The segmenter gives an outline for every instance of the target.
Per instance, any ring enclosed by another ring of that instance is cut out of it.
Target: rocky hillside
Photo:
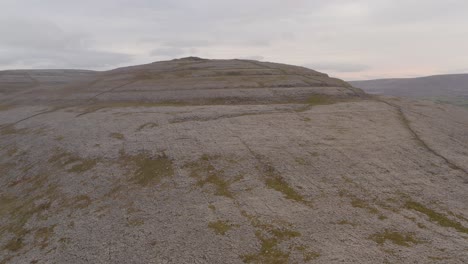
[[[0,263],[404,263],[467,263],[468,256],[468,112],[456,107],[396,98],[370,96],[342,81],[309,69],[281,64],[242,60],[207,60],[195,57],[100,72],[70,71],[0,71]]]

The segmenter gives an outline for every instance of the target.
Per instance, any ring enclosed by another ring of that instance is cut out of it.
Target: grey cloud
[[[246,0],[230,1],[208,0],[99,0],[64,1],[60,0],[1,0],[0,5],[0,34],[4,36],[0,44],[0,68],[18,64],[27,67],[40,67],[45,64],[56,67],[82,65],[89,67],[116,67],[123,63],[130,64],[143,63],[165,58],[191,55],[210,58],[229,58],[260,54],[269,60],[300,65],[310,63],[312,68],[324,71],[332,71],[345,78],[358,78],[367,74],[379,75],[387,71],[436,71],[440,72],[448,69],[461,69],[465,67],[468,56],[461,52],[468,44],[468,19],[464,13],[468,6],[468,1],[462,0],[355,0],[299,0],[295,1],[273,0]]]
[[[15,19],[4,19],[0,21],[0,35],[9,37],[0,43],[0,68],[13,67],[19,65],[27,67],[58,68],[85,68],[94,69],[112,66],[131,61],[131,55],[95,50],[89,46],[93,42],[87,35],[76,33],[67,33],[55,24],[45,20]]]
[[[85,36],[77,33],[69,33],[65,32],[55,24],[45,20],[39,19],[31,20],[33,19],[19,19],[15,18],[5,19],[0,19],[0,35],[5,36],[9,36],[0,42],[0,46],[5,47],[44,49],[78,49],[85,45],[86,40]]]
[[[150,55],[153,56],[176,57],[179,56],[186,53],[186,52],[184,49],[176,47],[163,47],[161,48],[155,49],[150,52]]]
[[[0,67],[5,68],[14,68],[20,66],[30,68],[59,68],[92,69],[98,69],[112,67],[131,61],[131,56],[124,54],[87,50],[52,51],[43,50],[9,49],[9,50],[0,51]]]

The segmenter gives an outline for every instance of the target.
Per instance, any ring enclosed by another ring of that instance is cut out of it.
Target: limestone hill
[[[466,110],[457,107],[390,97],[370,96],[342,81],[309,69],[281,64],[242,60],[208,60],[197,58],[186,58],[101,72],[81,71],[0,71],[0,262],[7,263],[382,263],[465,263],[468,258],[468,116]]]

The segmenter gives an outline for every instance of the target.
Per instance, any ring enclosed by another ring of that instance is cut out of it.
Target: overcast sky
[[[0,0],[0,69],[23,68],[76,68],[104,70],[126,65],[140,64],[186,56],[195,56],[207,58],[245,58],[286,63],[306,66],[346,80],[392,77],[407,77],[437,74],[468,72],[468,1],[464,0],[280,0],[238,0],[234,1],[210,0]]]

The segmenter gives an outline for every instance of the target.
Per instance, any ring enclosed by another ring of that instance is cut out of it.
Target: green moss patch
[[[84,109],[77,117],[96,112],[105,109],[124,108],[153,107],[177,107],[190,105],[188,103],[175,101],[152,102],[132,101],[134,102],[111,102],[97,103],[84,107]]]
[[[131,181],[142,186],[148,186],[154,184],[159,184],[162,179],[174,176],[174,171],[173,164],[172,160],[167,157],[165,153],[161,155],[157,156],[152,156],[147,153],[140,153],[136,155],[128,155],[122,152],[120,159],[122,163],[126,164],[134,168],[133,176],[131,177]]]
[[[47,248],[50,237],[53,236],[54,232],[55,225],[52,225],[54,226],[40,228],[35,232],[34,237],[35,243],[39,245],[41,249]]]
[[[351,205],[356,208],[366,209],[369,213],[373,214],[377,214],[379,213],[378,209],[375,208],[370,205],[364,200],[357,198],[353,197],[351,201]]]
[[[115,139],[124,140],[125,138],[125,136],[123,134],[119,133],[111,133],[109,136]]]
[[[401,246],[409,247],[413,245],[414,244],[418,244],[422,242],[418,240],[417,240],[412,233],[402,233],[395,231],[384,230],[386,231],[379,233],[377,233],[369,237],[371,239],[380,245],[382,245],[387,241],[391,242],[394,244]]]
[[[205,179],[198,181],[197,184],[198,185],[202,187],[206,184],[211,184],[216,187],[215,195],[224,196],[231,198],[233,198],[233,194],[232,193],[229,189],[230,183],[229,183],[215,173],[213,173],[208,175]]]
[[[219,220],[215,222],[210,222],[208,225],[209,228],[213,229],[214,232],[219,235],[224,235],[235,226],[227,221],[223,221]]]
[[[55,155],[51,156],[48,161],[58,167],[66,169],[68,172],[77,173],[83,173],[95,167],[99,161],[99,159],[82,158],[78,156],[68,152],[57,150]]]
[[[136,130],[138,132],[145,129],[149,129],[157,127],[158,125],[157,123],[149,122],[150,123],[146,123],[139,126]]]
[[[336,103],[338,100],[332,96],[326,95],[316,94],[318,95],[312,95],[307,98],[306,103],[310,105],[310,106],[321,105],[327,105]]]
[[[435,211],[429,208],[428,208],[421,204],[413,201],[409,201],[405,204],[405,208],[417,211],[424,214],[428,217],[430,221],[434,222],[444,227],[450,227],[462,233],[468,234],[468,228],[465,227],[460,223],[454,220],[452,220],[447,217],[443,214]]]
[[[299,202],[305,202],[304,198],[291,187],[282,177],[278,176],[273,176],[275,177],[271,177],[267,178],[265,182],[268,188],[270,188],[282,193],[283,194],[285,198]]]
[[[261,244],[259,251],[255,253],[241,256],[242,260],[246,263],[275,263],[280,264],[285,263],[289,263],[289,259],[290,253],[282,250],[279,246],[281,243],[301,236],[299,232],[283,227],[279,227],[269,224],[263,223],[256,217],[248,214],[244,211],[241,211],[242,215],[246,217],[257,230],[255,235]]]
[[[21,128],[19,129],[17,128],[13,125],[7,125],[1,128],[0,129],[0,134],[3,135],[14,135],[25,134],[29,132],[29,129],[27,128]]]
[[[11,109],[15,107],[11,105],[0,104],[0,112],[2,111],[6,111]]]
[[[36,204],[35,199],[31,197],[27,198],[23,198],[16,196],[0,196],[0,218],[6,220],[0,228],[0,235],[4,235],[7,233],[14,235],[12,239],[3,246],[4,249],[12,251],[19,251],[24,245],[24,237],[31,232],[27,228],[26,230],[25,226],[33,216],[46,211],[50,207],[50,203]]]
[[[242,256],[242,260],[246,263],[266,263],[279,264],[288,263],[289,259],[289,253],[284,252],[278,248],[279,241],[274,238],[267,238],[261,235],[259,231],[255,235],[261,242],[261,247],[259,252],[254,254],[250,254]]]
[[[217,159],[217,156],[212,156],[204,154],[197,161],[189,163],[183,167],[190,169],[190,177],[197,179],[197,186],[203,187],[208,184],[215,188],[215,195],[228,197],[229,198],[234,198],[234,194],[230,190],[230,185],[232,182],[225,179],[224,170],[218,170],[211,164],[211,160]]]
[[[14,156],[18,151],[18,148],[17,147],[13,147],[11,148],[7,151],[7,155],[10,157]]]

